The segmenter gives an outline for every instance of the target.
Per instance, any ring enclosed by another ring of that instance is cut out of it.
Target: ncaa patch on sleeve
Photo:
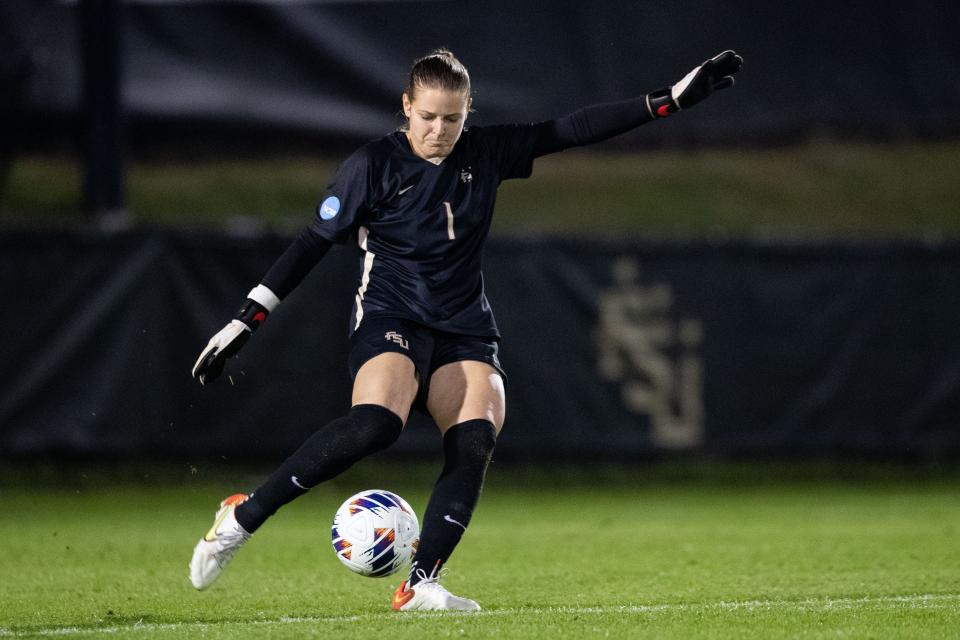
[[[339,212],[341,204],[339,199],[335,196],[330,196],[321,203],[319,210],[319,215],[324,220],[332,220]]]

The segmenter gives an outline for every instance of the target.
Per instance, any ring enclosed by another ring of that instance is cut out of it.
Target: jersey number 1
[[[454,224],[454,216],[452,208],[450,202],[444,202],[447,218],[447,223],[448,239],[453,240],[455,239]]]

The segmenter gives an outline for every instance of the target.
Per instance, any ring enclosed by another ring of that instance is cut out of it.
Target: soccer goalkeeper
[[[482,253],[492,218],[497,189],[503,180],[530,177],[534,158],[572,147],[595,143],[694,106],[715,91],[732,86],[743,59],[731,50],[704,61],[672,86],[639,97],[586,107],[568,115],[541,123],[464,128],[472,103],[469,72],[449,50],[437,50],[414,62],[401,100],[407,126],[358,149],[340,166],[314,218],[251,291],[235,318],[212,338],[193,367],[193,377],[207,385],[334,244],[355,236],[360,247],[360,275],[352,312],[349,365],[354,380],[350,412],[320,428],[250,494],[235,494],[222,502],[211,530],[197,543],[190,565],[190,580],[198,590],[210,585],[251,535],[281,507],[369,455],[389,447],[398,437],[413,407],[433,418],[442,435],[445,462],[423,515],[421,540],[408,576],[392,596],[395,610],[480,610],[476,601],[451,594],[440,583],[440,572],[469,525],[505,415],[504,372],[499,360],[499,333],[483,288]]]

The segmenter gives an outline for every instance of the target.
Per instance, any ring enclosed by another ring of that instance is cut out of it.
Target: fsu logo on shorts
[[[385,339],[393,342],[397,344],[405,350],[409,350],[409,342],[400,334],[394,331],[390,331],[385,334]]]

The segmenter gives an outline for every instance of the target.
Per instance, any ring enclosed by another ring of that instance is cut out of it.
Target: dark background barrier
[[[381,135],[396,126],[400,92],[412,59],[439,45],[452,47],[473,72],[476,123],[543,120],[595,102],[635,95],[672,83],[705,57],[732,46],[747,59],[736,88],[696,114],[621,135],[603,146],[644,151],[652,146],[770,144],[821,135],[882,138],[949,137],[960,130],[960,6],[955,3],[735,3],[575,2],[527,3],[448,0],[391,2],[138,0],[7,0],[0,5],[0,197],[13,151],[82,146],[88,157],[86,207],[95,214],[114,213],[126,225],[122,157],[166,150],[171,165],[248,150],[288,153],[312,149],[334,160],[362,139]],[[500,457],[634,457],[675,450],[746,456],[754,453],[955,455],[959,450],[958,245],[903,243],[621,242],[493,238],[485,254],[489,294],[504,333],[503,362],[510,375],[508,425],[497,451]],[[278,236],[241,239],[211,234],[142,231],[116,235],[7,233],[0,237],[0,279],[9,320],[0,360],[0,453],[29,456],[49,453],[194,455],[278,453],[294,448],[313,428],[342,413],[348,402],[346,323],[356,277],[354,249],[336,250],[269,322],[218,385],[201,390],[187,374],[202,344],[224,323],[289,240]],[[774,203],[795,176],[787,167],[744,196]],[[421,423],[405,434],[395,451],[412,451],[434,435]],[[637,202],[638,213],[672,215],[668,208]],[[744,171],[762,172],[762,164],[743,163]],[[701,210],[694,200],[673,207]],[[852,190],[861,174],[850,170]]]
[[[960,5],[948,2],[726,2],[715,0],[683,3],[561,0],[545,3],[449,0],[389,2],[237,2],[136,0],[122,3],[123,93],[135,141],[169,142],[172,132],[221,133],[220,145],[265,144],[280,130],[292,133],[282,143],[336,139],[358,140],[379,136],[396,125],[400,94],[412,59],[437,46],[450,46],[472,70],[477,123],[529,121],[558,116],[586,104],[637,95],[675,82],[694,65],[725,48],[737,48],[748,62],[738,80],[742,88],[725,97],[724,109],[618,138],[617,144],[764,141],[828,132],[849,135],[935,135],[960,131],[960,75],[949,72],[960,67]],[[10,82],[20,83],[27,68],[26,103],[35,124],[29,138],[61,137],[81,108],[80,4],[50,0],[6,0],[0,7],[0,46]],[[271,138],[257,136],[257,128],[273,130]]]
[[[960,453],[960,336],[955,327],[960,311],[960,246],[901,243],[872,245],[822,244],[591,242],[556,239],[491,240],[486,256],[487,288],[503,333],[502,361],[508,373],[508,422],[497,451],[500,459],[574,457],[621,459],[675,450],[727,454],[893,455],[933,457]],[[355,248],[336,249],[277,311],[215,385],[200,389],[188,372],[202,345],[228,318],[287,242],[285,238],[242,239],[174,233],[101,234],[7,234],[0,236],[0,281],[6,317],[0,378],[0,451],[11,456],[47,454],[258,455],[288,452],[317,427],[346,410],[350,385],[346,368],[348,314],[358,272]],[[409,429],[393,451],[403,454],[437,438],[422,420]]]

